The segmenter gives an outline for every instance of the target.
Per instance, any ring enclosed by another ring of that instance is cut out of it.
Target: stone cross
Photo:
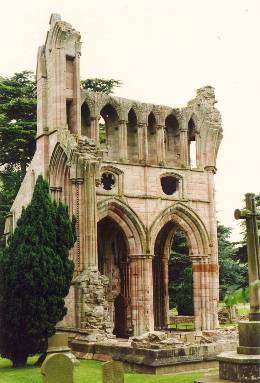
[[[103,369],[102,373],[103,379],[103,383],[124,383],[124,372],[123,365],[121,362],[117,361],[110,361],[103,364]]]
[[[44,361],[41,368],[41,373],[43,377],[43,383],[56,383],[60,382],[65,383],[73,383],[73,364],[70,358],[66,355],[61,353],[55,354],[49,354]]]
[[[249,317],[251,321],[260,321],[260,259],[259,238],[257,220],[260,219],[260,212],[257,212],[256,208],[255,199],[255,195],[251,193],[245,194],[246,208],[241,210],[236,209],[234,215],[236,219],[246,219],[247,241],[248,262],[249,282],[250,310],[250,315]]]

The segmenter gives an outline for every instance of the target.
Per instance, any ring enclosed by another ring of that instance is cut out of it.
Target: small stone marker
[[[124,372],[123,365],[121,362],[117,361],[110,361],[103,364],[103,383],[124,383]]]
[[[41,373],[43,377],[43,383],[73,383],[73,364],[71,360],[67,355],[57,353],[55,354],[49,354],[44,361],[41,368]]]

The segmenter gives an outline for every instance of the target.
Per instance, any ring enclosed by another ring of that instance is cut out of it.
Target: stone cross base
[[[244,383],[260,383],[260,355],[251,355],[239,354],[236,352],[232,351],[230,352],[224,352],[218,355],[219,365],[219,375],[205,375],[204,377],[200,378],[195,381],[197,383],[233,383],[237,382]]]
[[[232,352],[225,352],[221,353],[218,357],[219,363],[219,375],[221,379],[229,380],[242,383],[260,383],[260,355],[250,355],[240,354],[230,351]]]

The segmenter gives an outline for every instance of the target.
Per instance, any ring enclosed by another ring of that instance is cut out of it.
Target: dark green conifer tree
[[[75,242],[75,236],[72,222],[69,217],[67,207],[61,204],[56,204],[51,201],[48,191],[48,184],[40,175],[36,183],[31,203],[23,211],[14,232],[9,241],[8,245],[0,259],[0,272],[2,279],[0,287],[0,304],[1,308],[0,323],[0,352],[2,356],[12,360],[14,366],[21,366],[26,364],[27,357],[43,351],[47,338],[55,333],[55,324],[62,319],[66,313],[64,298],[68,293],[73,273],[73,263],[68,257],[68,252]]]

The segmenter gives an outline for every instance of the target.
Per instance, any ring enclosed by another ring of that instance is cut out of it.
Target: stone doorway
[[[183,232],[174,222],[168,222],[159,232],[156,239],[155,244],[153,263],[153,277],[154,319],[155,329],[162,330],[168,328],[170,321],[170,309],[171,308],[169,293],[172,280],[172,273],[170,273],[172,266],[170,260],[174,256],[173,251],[173,247],[176,231]],[[193,301],[193,291],[191,286],[191,291],[188,292],[189,295],[187,301]],[[187,295],[187,288],[183,289],[183,293]],[[183,254],[187,263],[187,255]],[[178,275],[178,272],[173,274]],[[180,313],[182,315],[189,315]]]
[[[109,281],[107,296],[109,304],[109,312],[113,325],[113,332],[117,337],[124,338],[128,337],[129,328],[131,327],[131,312],[129,303],[130,299],[129,294],[129,272],[128,255],[127,240],[123,231],[115,221],[109,217],[107,217],[98,222],[98,264],[100,273],[108,277]]]

